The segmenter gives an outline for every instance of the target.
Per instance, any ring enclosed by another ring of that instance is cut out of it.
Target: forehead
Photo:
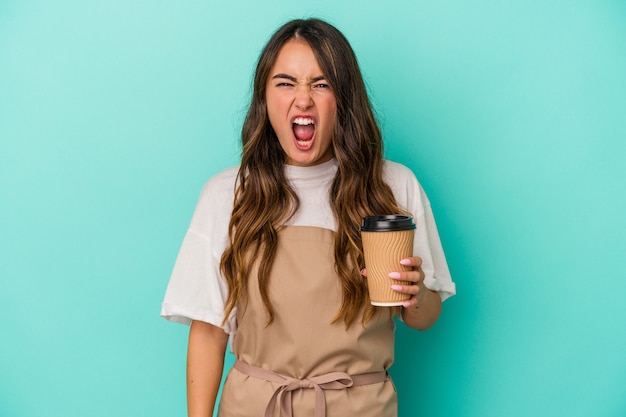
[[[319,64],[312,49],[306,41],[299,39],[291,39],[284,44],[280,49],[275,61],[270,72],[270,77],[279,73],[283,73],[298,77],[316,77],[322,74]]]

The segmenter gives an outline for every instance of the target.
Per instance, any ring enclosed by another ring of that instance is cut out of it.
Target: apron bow
[[[326,417],[326,405],[325,401],[324,390],[337,390],[346,389],[358,385],[366,385],[383,382],[387,379],[387,375],[386,371],[351,376],[344,372],[333,372],[305,379],[297,379],[281,375],[268,370],[253,366],[239,360],[235,362],[234,368],[246,375],[268,381],[281,384],[275,390],[267,405],[265,412],[264,417],[271,417],[277,401],[280,403],[280,417],[292,417],[293,415],[291,395],[293,391],[301,389],[315,389],[315,417]]]

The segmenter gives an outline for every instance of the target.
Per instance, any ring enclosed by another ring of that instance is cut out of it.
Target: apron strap
[[[280,417],[292,417],[293,413],[291,398],[291,392],[300,389],[315,389],[315,417],[326,417],[326,405],[323,390],[333,390],[346,389],[353,386],[369,385],[383,382],[388,379],[387,371],[361,374],[351,376],[343,372],[333,372],[305,379],[296,379],[278,374],[271,371],[250,365],[237,359],[233,367],[240,372],[248,376],[280,384],[274,392],[266,408],[264,417],[271,417],[277,401],[280,403]]]

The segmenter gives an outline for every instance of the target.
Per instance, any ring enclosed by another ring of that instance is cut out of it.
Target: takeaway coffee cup
[[[389,278],[388,273],[396,271],[408,271],[412,268],[399,264],[399,260],[413,256],[413,239],[416,226],[410,216],[398,215],[379,215],[366,217],[362,221],[361,232],[365,264],[367,271],[367,279],[371,304],[377,306],[398,306],[410,298],[409,294],[398,293],[390,288],[392,284],[411,284]]]

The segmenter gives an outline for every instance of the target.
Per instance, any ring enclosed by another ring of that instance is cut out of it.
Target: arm
[[[401,264],[412,267],[412,271],[398,272],[392,272],[390,275],[391,278],[403,281],[411,281],[411,285],[395,285],[391,288],[402,293],[411,294],[411,298],[403,304],[402,316],[403,320],[409,327],[420,330],[425,330],[432,326],[438,319],[441,312],[442,302],[439,294],[426,288],[423,282],[424,278],[424,274],[421,268],[422,259],[418,257],[411,257],[400,261]]]
[[[224,363],[224,356],[228,338],[228,334],[218,327],[201,321],[193,321],[190,329],[187,360],[187,400],[189,417],[212,417],[217,395],[220,384]]]

